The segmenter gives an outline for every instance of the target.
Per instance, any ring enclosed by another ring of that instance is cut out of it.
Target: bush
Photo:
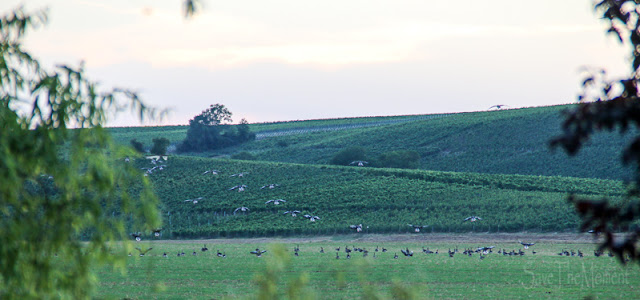
[[[144,145],[140,142],[135,139],[132,139],[130,142],[133,148],[137,151],[141,153],[145,153]]]
[[[153,141],[153,146],[150,152],[157,155],[166,155],[168,146],[170,145],[170,141],[166,138],[155,138],[151,141]]]
[[[331,159],[330,163],[337,165],[348,165],[354,161],[361,160],[366,160],[365,149],[360,146],[354,146],[344,149],[339,152]]]
[[[418,169],[420,162],[420,155],[417,151],[407,150],[398,150],[384,153],[380,155],[377,161],[377,167],[393,168]]]

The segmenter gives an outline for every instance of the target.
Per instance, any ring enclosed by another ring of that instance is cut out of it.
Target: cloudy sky
[[[26,44],[33,54],[48,65],[84,63],[90,77],[106,86],[126,87],[139,91],[145,101],[153,106],[172,110],[166,119],[142,125],[183,124],[211,104],[222,103],[234,113],[234,122],[244,118],[252,122],[367,116],[421,114],[485,110],[494,104],[506,104],[513,108],[571,103],[579,90],[580,68],[584,66],[604,67],[614,74],[626,74],[627,51],[611,37],[604,36],[605,24],[594,15],[591,0],[466,0],[452,1],[430,0],[203,0],[204,8],[194,19],[184,20],[180,0],[52,0],[25,1],[3,0],[0,9],[4,13],[21,4],[28,10],[49,7],[49,24],[29,35]],[[135,117],[122,114],[110,122],[111,127],[140,125]]]

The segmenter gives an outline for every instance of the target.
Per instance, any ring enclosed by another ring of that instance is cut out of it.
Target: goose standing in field
[[[407,225],[414,228],[414,232],[419,233],[421,228],[424,228],[428,226],[429,225],[415,225],[409,224]]]
[[[282,199],[271,199],[273,200],[269,200],[264,203],[266,204],[273,203],[275,205],[279,205],[281,201],[282,202],[286,202],[286,200]]]
[[[139,256],[141,257],[146,255],[145,254],[151,250],[153,249],[151,248],[149,248],[143,251],[143,250],[137,247],[135,249],[139,252]]]
[[[534,243],[527,243],[520,241],[518,242],[523,245],[524,249],[527,249],[532,246],[536,244]]]
[[[249,208],[245,207],[239,207],[235,209],[233,213],[234,213],[235,215],[238,210],[242,212],[246,212],[250,210]]]
[[[302,213],[300,212],[302,211],[296,210],[292,211],[286,211],[282,214],[286,214],[285,215],[290,213],[292,217],[296,217],[298,213]]]
[[[471,216],[466,218],[465,218],[463,222],[467,221],[474,222],[480,220],[481,220],[483,219],[477,216]]]
[[[245,185],[238,185],[228,189],[228,190],[232,191],[230,190],[236,190],[236,188],[238,192],[242,192],[246,190],[245,189],[249,186]]]
[[[163,256],[164,258],[168,258],[168,256],[166,252],[164,252]]]
[[[192,202],[190,203],[196,204],[200,201],[203,200],[203,197],[199,197],[197,198],[184,200],[183,202]]]
[[[202,249],[201,247],[201,251],[204,252],[208,251],[209,250],[206,245],[205,243]]]
[[[256,255],[256,257],[261,257],[262,254],[268,251],[266,250],[261,250],[258,248],[257,247],[255,251],[251,251],[250,253]]]
[[[397,253],[394,253],[394,259],[398,259],[398,257]]]

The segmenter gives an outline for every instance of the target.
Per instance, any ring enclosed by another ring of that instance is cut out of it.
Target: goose
[[[314,221],[321,219],[317,216],[310,216],[308,217],[309,221],[314,222],[316,222]],[[305,217],[307,216],[306,214]]]
[[[164,258],[168,258],[168,256],[166,252],[164,252],[163,256]]]
[[[413,256],[413,251],[412,251],[407,248],[405,249],[407,250],[401,249],[401,251],[405,256],[410,257],[408,256]]]
[[[130,163],[130,158],[129,157],[125,157],[124,160],[124,161],[128,163],[129,161]]]
[[[379,247],[377,246],[376,245],[375,252],[379,252]]]
[[[266,189],[264,188],[273,189],[276,187],[280,185],[277,184],[270,184],[263,186],[259,189]]]
[[[131,233],[131,236],[138,242],[142,241],[141,240],[141,233],[139,232],[135,233]]]
[[[242,212],[246,212],[250,210],[249,208],[245,207],[239,207],[235,209],[233,213],[235,214],[239,209]]]
[[[337,259],[341,258],[339,256],[339,252],[336,252],[336,259]]]
[[[362,224],[358,224],[360,225],[352,225],[348,226],[352,229],[355,229],[357,233],[358,232],[361,232],[362,230]]]
[[[249,186],[243,185],[238,185],[228,189],[229,190],[236,190],[237,188],[238,192],[242,192],[246,190],[245,189]]]
[[[201,247],[201,251],[204,252],[208,251],[209,250],[206,245],[206,243],[203,247],[202,249]]]
[[[261,250],[258,248],[255,249],[257,250],[249,252],[252,254],[254,254],[258,257],[261,257],[262,254],[268,251],[266,250]]]
[[[360,167],[362,167],[366,164],[368,164],[368,162],[367,161],[357,160],[355,161],[353,161],[349,164],[352,165],[356,165]]]
[[[508,107],[508,105],[502,104],[497,104],[499,105],[494,105],[490,107],[489,108],[489,109],[496,108],[498,110],[504,107]]]
[[[298,210],[293,210],[295,211],[286,211],[282,214],[286,214],[285,215],[290,213],[292,217],[296,217],[298,213],[302,212]]]
[[[203,175],[207,174],[218,175],[219,173],[219,171],[217,170],[207,170],[201,174]]]
[[[428,226],[429,225],[418,225],[406,224],[409,226],[414,228],[414,232],[419,233],[421,228],[424,228]]]
[[[196,256],[197,254],[198,253],[194,250],[192,253],[193,256]]]
[[[222,257],[223,256],[223,252],[222,254],[218,249],[217,251],[217,255],[218,257]]]
[[[155,237],[159,237],[161,236],[161,232],[162,228],[157,228],[153,230],[153,233]]]
[[[281,201],[282,202],[286,202],[286,200],[282,199],[271,199],[273,200],[269,200],[264,203],[266,204],[273,203],[275,205],[279,205]]]
[[[388,250],[387,249],[383,247],[382,250],[382,252],[387,252]]]
[[[341,248],[342,247],[339,247],[337,248],[334,249],[339,252]]]
[[[471,216],[466,218],[465,218],[463,222],[466,221],[474,222],[480,220],[481,220],[483,219],[477,216]]]
[[[398,257],[397,253],[394,253],[394,259],[398,259]]]
[[[247,172],[243,172],[239,173],[230,175],[230,177],[242,177],[247,174],[250,174]]]
[[[351,258],[350,254],[348,252],[346,258],[349,259]]]
[[[138,250],[140,258],[141,257],[145,255],[145,254],[151,250],[153,249],[151,248],[149,248],[143,251],[143,250],[137,247],[134,249]]]
[[[203,197],[199,197],[197,198],[184,200],[183,202],[192,202],[190,203],[196,204],[200,201],[203,200]]]
[[[321,247],[320,252],[320,253],[324,253],[324,251],[323,247]]]
[[[522,244],[525,250],[526,249],[527,249],[532,246],[536,244],[534,243],[527,243],[520,241],[519,240],[520,244]]]

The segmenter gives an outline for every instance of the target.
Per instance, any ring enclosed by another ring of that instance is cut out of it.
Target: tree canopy
[[[247,122],[244,118],[238,125],[230,125],[224,122],[232,122],[232,114],[223,104],[214,104],[189,121],[189,127],[187,131],[187,136],[179,146],[178,150],[184,152],[190,151],[195,152],[209,151],[223,148],[235,145],[251,140],[255,139],[255,134],[251,132]]]
[[[617,131],[622,134],[632,132],[635,136],[629,144],[622,149],[622,163],[633,166],[636,171],[635,181],[630,183],[626,200],[621,203],[612,203],[607,200],[593,200],[573,195],[569,197],[569,201],[574,204],[577,211],[583,220],[582,231],[590,230],[595,234],[601,234],[606,237],[600,248],[608,248],[617,255],[621,262],[625,263],[627,259],[639,261],[640,255],[636,246],[640,233],[637,223],[640,213],[640,133],[640,96],[638,85],[640,78],[640,5],[639,1],[623,0],[603,0],[595,2],[594,9],[609,25],[608,33],[616,37],[620,42],[628,45],[630,50],[630,73],[628,77],[612,80],[607,78],[605,70],[588,70],[582,85],[584,90],[578,95],[578,106],[565,112],[565,120],[562,126],[564,133],[551,141],[551,147],[561,147],[571,155],[575,155],[597,131]],[[616,234],[620,230],[628,235]]]
[[[110,114],[125,109],[135,110],[142,117],[154,117],[156,113],[144,105],[135,93],[127,90],[105,88],[88,79],[82,66],[77,67],[62,65],[50,70],[43,68],[23,46],[23,38],[32,28],[46,23],[46,11],[31,13],[18,9],[0,18],[0,183],[0,287],[0,299],[89,298],[94,282],[90,272],[92,264],[99,262],[122,266],[126,255],[115,253],[109,246],[109,241],[127,239],[127,218],[133,220],[132,225],[139,231],[158,227],[160,223],[157,202],[147,181],[137,169],[125,161],[124,157],[137,155],[133,149],[115,145],[102,127]]]

